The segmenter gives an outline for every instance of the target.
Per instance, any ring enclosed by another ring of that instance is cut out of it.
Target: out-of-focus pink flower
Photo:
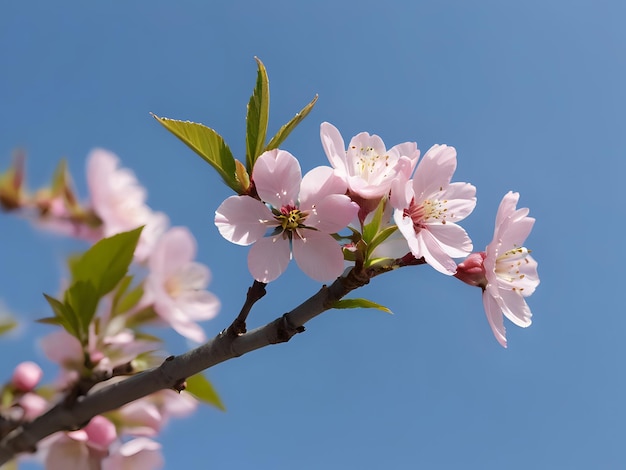
[[[531,295],[539,283],[537,263],[530,255],[530,251],[523,246],[534,224],[535,219],[528,216],[529,208],[515,209],[519,198],[519,193],[508,192],[504,197],[498,209],[493,239],[484,252],[474,253],[458,266],[456,277],[469,284],[481,287],[483,291],[483,302],[488,321],[497,340],[503,347],[507,347],[503,315],[519,327],[528,327],[531,323],[531,312],[524,298]]]
[[[47,470],[64,470],[72,468],[99,468],[101,460],[108,454],[108,449],[116,439],[117,435],[114,424],[102,416],[96,416],[82,429],[77,431],[62,433],[52,436],[46,444],[47,449],[45,461]]]
[[[119,447],[111,452],[109,456],[102,461],[102,470],[156,470],[162,468],[164,464],[164,460],[161,453],[161,444],[144,437],[139,437],[123,444]]]
[[[301,270],[311,278],[320,281],[329,280],[340,275],[344,269],[343,254],[340,246],[330,234],[340,231],[356,216],[359,207],[345,195],[346,183],[334,173],[330,167],[318,167],[310,171],[302,179],[300,166],[296,158],[287,151],[274,150],[263,153],[257,160],[253,170],[252,178],[261,201],[247,196],[233,196],[225,200],[216,211],[215,223],[223,237],[232,242],[241,245],[253,244],[248,257],[248,267],[255,280],[267,283],[276,279],[284,272],[291,258],[291,252]],[[269,229],[271,234],[265,236]]]
[[[194,397],[185,392],[177,393],[172,390],[162,390],[123,406],[114,412],[115,420],[120,426],[124,434],[151,437],[156,435],[168,421],[170,417],[182,417],[190,414],[197,409],[198,403]]]
[[[415,142],[406,142],[387,149],[379,136],[363,132],[355,136],[351,140],[347,150],[340,132],[331,123],[325,122],[321,124],[320,133],[323,147],[330,162],[336,172],[346,183],[351,194],[357,195],[366,200],[377,199],[387,195],[395,182],[399,180],[407,181],[414,169],[420,154]]]
[[[31,392],[41,379],[43,372],[39,365],[30,361],[25,361],[16,366],[11,381],[16,390],[23,392]]]
[[[133,332],[128,329],[117,330],[111,327],[111,323],[102,322],[97,335],[92,328],[90,329],[87,350],[90,360],[95,365],[97,370],[111,370],[118,365],[122,365],[134,359],[137,355],[156,349],[156,343],[137,339]],[[66,369],[72,371],[82,371],[84,366],[84,352],[79,341],[64,330],[57,330],[40,339],[40,346],[47,357],[52,361],[61,365]]]
[[[42,414],[47,408],[48,404],[46,400],[42,397],[34,393],[29,392],[20,397],[18,401],[18,405],[22,408],[24,412],[23,419],[26,421],[30,421]]]
[[[158,242],[148,261],[150,272],[145,282],[144,291],[143,305],[153,304],[157,314],[174,328],[180,334],[196,342],[203,342],[206,338],[204,332],[196,322],[213,318],[217,313],[220,307],[220,303],[216,296],[205,290],[211,279],[210,271],[206,266],[193,261],[197,250],[194,236],[184,227],[174,227],[164,234]]]
[[[452,258],[465,257],[472,251],[472,243],[464,229],[455,224],[472,212],[476,204],[475,187],[467,183],[449,183],[456,168],[456,149],[443,145],[435,145],[425,155],[417,167],[412,182],[407,183],[405,190],[392,195],[391,201],[395,208],[394,219],[400,231],[407,240],[412,253],[417,258],[424,257],[425,261],[443,274],[451,275],[456,272],[456,264]]]
[[[133,172],[125,168],[118,168],[119,160],[114,154],[102,149],[94,149],[88,157],[87,166],[87,178],[93,210],[99,216],[103,223],[103,236],[107,237],[145,225],[134,255],[140,262],[147,258],[159,237],[167,229],[168,219],[164,213],[152,211],[145,202],[147,196],[145,190],[138,182]]]

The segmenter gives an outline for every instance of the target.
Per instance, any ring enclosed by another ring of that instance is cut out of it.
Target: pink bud
[[[34,389],[40,380],[43,374],[42,369],[34,362],[27,361],[19,364],[15,369],[12,378],[12,383],[16,390],[23,392],[28,392]]]
[[[456,274],[453,276],[466,283],[473,286],[478,286],[483,288],[487,285],[487,281],[483,262],[486,256],[486,252],[477,252],[469,255],[462,263],[458,264]]]
[[[114,424],[106,418],[100,415],[98,415],[91,419],[91,420],[84,429],[88,437],[88,443],[93,447],[106,451],[113,441],[115,441],[117,434]]]
[[[18,405],[24,410],[23,420],[30,421],[42,414],[47,407],[47,401],[40,396],[34,393],[27,393],[19,399]]]

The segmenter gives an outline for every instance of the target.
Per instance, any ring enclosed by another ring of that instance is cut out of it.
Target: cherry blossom
[[[463,262],[459,264],[456,277],[468,284],[481,287],[483,291],[483,302],[488,321],[497,340],[503,347],[507,346],[503,316],[505,316],[517,326],[526,327],[531,324],[531,312],[524,298],[531,295],[539,283],[537,263],[530,255],[530,251],[523,245],[533,226],[535,219],[528,216],[529,208],[515,209],[519,198],[519,193],[508,192],[503,198],[498,209],[493,239],[484,252],[473,253]]]
[[[391,202],[395,206],[394,219],[400,231],[406,239],[413,255],[417,258],[424,257],[425,261],[443,274],[451,275],[456,272],[456,264],[452,259],[466,256],[472,251],[472,243],[464,229],[456,224],[472,212],[476,204],[475,187],[468,183],[449,183],[457,165],[455,148],[444,145],[434,145],[424,156],[417,167],[413,179],[392,193]]]
[[[168,219],[164,213],[152,211],[145,203],[147,196],[145,189],[139,184],[133,172],[125,168],[118,168],[119,160],[114,154],[102,149],[94,149],[88,157],[87,166],[87,178],[93,210],[102,221],[104,238],[145,225],[135,252],[137,260],[142,261],[147,258],[159,237],[167,229]]]
[[[362,132],[352,138],[347,150],[340,132],[331,123],[325,122],[321,124],[320,134],[324,150],[337,175],[345,181],[349,189],[349,193],[361,206],[365,205],[369,206],[367,212],[374,209],[381,197],[386,196],[394,184],[408,180],[418,160],[420,153],[415,142],[406,142],[387,149],[379,136]],[[375,200],[367,204],[366,200]]]
[[[164,460],[161,451],[161,444],[145,437],[138,437],[113,448],[109,456],[102,461],[102,470],[134,470],[138,469],[147,470],[156,470],[164,467]]]
[[[205,265],[193,261],[197,250],[196,242],[189,230],[183,227],[174,227],[164,234],[157,243],[148,261],[149,274],[145,281],[143,305],[153,304],[156,313],[182,335],[196,342],[201,342],[207,339],[202,329],[196,322],[213,318],[220,308],[220,303],[216,296],[205,290],[211,280],[211,273]]]
[[[46,443],[46,470],[64,470],[70,468],[99,468],[99,463],[107,456],[109,447],[117,439],[117,433],[114,424],[103,416],[95,416],[82,430],[54,434]]]
[[[263,153],[258,159],[253,170],[252,178],[261,201],[248,196],[233,196],[225,200],[216,211],[215,223],[224,238],[239,245],[252,245],[248,258],[248,267],[255,280],[266,283],[277,279],[286,269],[292,254],[301,270],[310,277],[319,281],[329,280],[340,275],[344,268],[343,254],[340,246],[330,234],[335,233],[346,227],[356,215],[360,207],[346,196],[346,183],[328,167],[317,167],[302,177],[300,166],[296,158],[288,152],[281,150],[274,150]]]

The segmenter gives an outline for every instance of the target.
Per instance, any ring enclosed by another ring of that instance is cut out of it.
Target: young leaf
[[[379,246],[383,242],[397,230],[397,225],[391,225],[377,233],[367,246],[367,257],[371,256],[375,248]]]
[[[318,99],[318,95],[316,95],[310,103],[309,103],[287,123],[283,125],[270,141],[264,150],[266,151],[278,148],[282,143],[297,126],[310,112],[312,110]]]
[[[376,210],[370,223],[365,225],[363,231],[363,240],[368,244],[371,242],[378,232],[382,221],[383,212],[384,210],[385,200],[382,198]]]
[[[75,282],[65,291],[65,305],[69,307],[78,316],[80,328],[82,329],[81,334],[87,335],[87,327],[91,322],[96,311],[97,306],[101,296],[98,293],[95,286],[89,281],[84,281],[80,280]]]
[[[99,299],[112,290],[122,279],[126,274],[132,258],[143,227],[140,227],[134,230],[117,234],[111,237],[100,240],[82,255],[72,266],[73,281],[86,281],[91,282]]]
[[[186,379],[186,390],[193,395],[199,400],[215,407],[225,412],[225,408],[215,389],[211,383],[203,374],[200,373]]]
[[[227,185],[241,195],[242,192],[236,178],[235,160],[231,151],[223,139],[216,131],[201,124],[188,121],[182,121],[166,118],[162,118],[152,114],[155,119],[207,162],[217,171]]]
[[[132,308],[136,306],[143,296],[144,291],[143,289],[143,285],[139,284],[124,296],[120,300],[115,306],[113,310],[115,315],[120,314],[126,312]]]
[[[263,151],[266,136],[269,117],[269,82],[266,70],[261,60],[255,57],[258,65],[258,69],[256,85],[248,104],[246,122],[246,163],[248,171],[251,174],[256,159]]]
[[[80,325],[78,319],[72,310],[63,303],[56,299],[44,293],[44,295],[59,322],[69,334],[75,337],[82,342],[82,338]]]
[[[15,328],[18,324],[13,318],[7,317],[0,317],[0,335],[4,334],[10,331]]]
[[[361,308],[374,308],[388,313],[392,313],[390,309],[372,301],[366,299],[360,298],[355,299],[343,299],[338,301],[333,304],[332,308],[340,309]]]

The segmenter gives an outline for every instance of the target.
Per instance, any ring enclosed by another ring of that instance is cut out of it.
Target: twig
[[[225,330],[203,345],[179,356],[170,356],[158,367],[137,374],[127,379],[102,388],[71,403],[62,402],[31,422],[21,425],[12,431],[0,441],[0,466],[9,461],[18,453],[35,451],[38,441],[58,431],[74,430],[84,426],[95,416],[119,408],[128,403],[163,389],[178,388],[185,379],[213,366],[269,345],[289,341],[295,334],[304,331],[304,324],[329,309],[339,300],[353,290],[367,284],[371,278],[393,269],[392,267],[362,269],[362,265],[360,269],[353,268],[345,277],[340,277],[329,286],[324,286],[315,294],[291,311],[263,326],[237,336],[230,334]],[[401,266],[401,260],[396,260],[395,267]],[[254,302],[247,300],[251,307]]]

